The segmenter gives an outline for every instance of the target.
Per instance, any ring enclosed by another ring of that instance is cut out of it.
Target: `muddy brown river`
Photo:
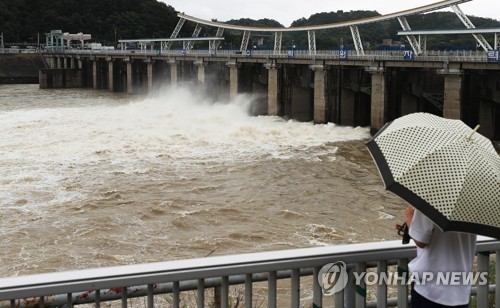
[[[398,239],[393,226],[401,221],[405,203],[384,188],[375,166],[364,145],[370,137],[367,127],[343,127],[332,124],[316,125],[266,116],[248,116],[254,98],[243,94],[232,103],[212,101],[188,89],[167,90],[150,97],[139,97],[93,90],[40,90],[37,85],[0,85],[0,242],[0,275],[4,277],[45,272],[172,260],[176,259],[373,241]]]

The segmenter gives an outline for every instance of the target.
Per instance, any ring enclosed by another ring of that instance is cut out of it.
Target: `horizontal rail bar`
[[[237,59],[258,59],[290,61],[296,61],[305,60],[309,61],[322,60],[329,60],[338,61],[338,63],[348,63],[354,61],[385,61],[408,62],[418,63],[421,62],[460,62],[481,63],[498,64],[498,62],[488,63],[488,53],[484,51],[474,51],[470,50],[454,51],[426,51],[419,55],[415,55],[412,61],[405,61],[403,54],[404,49],[398,50],[372,51],[365,51],[365,55],[357,55],[355,51],[349,50],[347,59],[340,59],[339,50],[318,50],[314,55],[305,50],[295,51],[293,57],[290,57],[286,50],[279,53],[275,53],[270,50],[251,50],[250,55],[234,50],[218,50],[215,54],[207,50],[191,50],[187,51],[179,50],[164,50],[160,52],[145,49],[143,50],[76,50],[54,51],[44,51],[43,54],[47,56],[62,57],[77,55],[82,57],[101,58],[113,57],[126,59],[137,57],[151,57],[158,60],[164,58],[169,60],[174,56],[178,61],[179,59],[197,61],[200,57],[207,61],[215,61]]]
[[[475,34],[496,33],[500,33],[500,28],[467,28],[463,29],[441,29],[419,30],[402,30],[397,32],[398,35],[430,35],[437,34],[441,35],[452,34]]]
[[[261,273],[288,270],[296,268],[310,268],[319,267],[335,261],[342,261],[350,264],[360,262],[367,262],[411,258],[415,256],[415,245],[402,245],[400,241],[380,242],[342,245],[328,247],[308,248],[212,257],[184,260],[102,268],[14,277],[0,279],[0,300],[6,300],[44,296],[50,294],[64,294],[116,288],[126,286],[136,286],[174,282],[182,282],[204,278],[243,275],[250,273]],[[478,237],[477,252],[500,250],[500,242],[494,239],[485,237]],[[205,284],[210,284],[208,278]]]
[[[162,38],[140,39],[121,39],[117,41],[120,43],[140,43],[165,42],[175,42],[196,41],[201,41],[220,40],[224,40],[224,38],[222,37],[184,37],[182,38]]]
[[[83,304],[94,303],[99,296],[101,302],[106,302],[122,299],[122,288],[113,288],[104,290],[81,292],[72,294],[72,302],[75,304]],[[129,287],[128,298],[135,298],[163,294],[170,294],[174,293],[174,282],[168,282],[170,283],[154,284]],[[200,294],[206,289],[220,287],[222,284],[222,278],[213,278],[184,281],[179,283],[179,292],[192,291],[198,291],[199,300],[201,300]],[[247,283],[247,275],[251,278],[248,280],[249,284],[259,282],[263,282],[268,281],[268,273],[258,273],[254,274],[228,276],[228,285],[241,285]],[[47,296],[47,307],[58,307],[63,305],[68,302],[67,295],[53,295]],[[292,270],[277,272],[276,278],[280,280],[283,279],[288,279],[292,277]],[[300,276],[311,276],[313,273],[313,269],[300,269]],[[203,288],[200,289],[199,280],[203,280]],[[11,306],[2,306],[0,302],[0,308],[5,308]],[[34,298],[32,301],[27,302],[37,302]]]

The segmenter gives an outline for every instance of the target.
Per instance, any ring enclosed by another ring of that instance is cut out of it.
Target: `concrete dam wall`
[[[4,54],[0,54],[0,84],[35,84],[39,83],[39,70],[46,68],[46,63],[43,57],[39,54],[34,53],[26,54],[2,53]]]

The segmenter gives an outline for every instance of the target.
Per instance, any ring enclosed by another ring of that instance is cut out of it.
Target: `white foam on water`
[[[267,116],[250,116],[248,112],[254,99],[251,95],[240,95],[232,102],[215,102],[187,88],[167,89],[160,95],[117,105],[113,98],[106,99],[99,97],[99,104],[85,104],[86,100],[90,101],[97,98],[91,95],[66,96],[67,104],[62,106],[59,101],[54,107],[45,102],[38,107],[0,109],[0,175],[0,207],[16,204],[32,204],[31,200],[37,200],[37,204],[51,204],[81,199],[86,193],[85,182],[100,183],[99,173],[130,173],[147,174],[154,165],[160,162],[181,168],[185,166],[219,164],[260,159],[286,159],[293,158],[334,160],[335,147],[331,142],[369,138],[368,128],[341,127],[333,124],[317,125]],[[89,178],[88,170],[95,170],[95,176]],[[72,185],[83,186],[75,189]]]

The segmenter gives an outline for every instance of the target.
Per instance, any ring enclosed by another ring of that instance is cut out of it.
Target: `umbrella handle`
[[[407,224],[405,223],[404,223],[401,225],[397,224],[396,227],[398,231],[398,235],[402,236],[402,244],[408,244],[411,238],[409,234],[409,229]]]
[[[480,127],[479,123],[473,130],[469,136],[468,139],[470,141],[472,137],[477,131]]]
[[[409,234],[409,229],[407,225],[405,223],[405,226],[402,240],[402,244],[407,244],[409,243],[411,238]]]

